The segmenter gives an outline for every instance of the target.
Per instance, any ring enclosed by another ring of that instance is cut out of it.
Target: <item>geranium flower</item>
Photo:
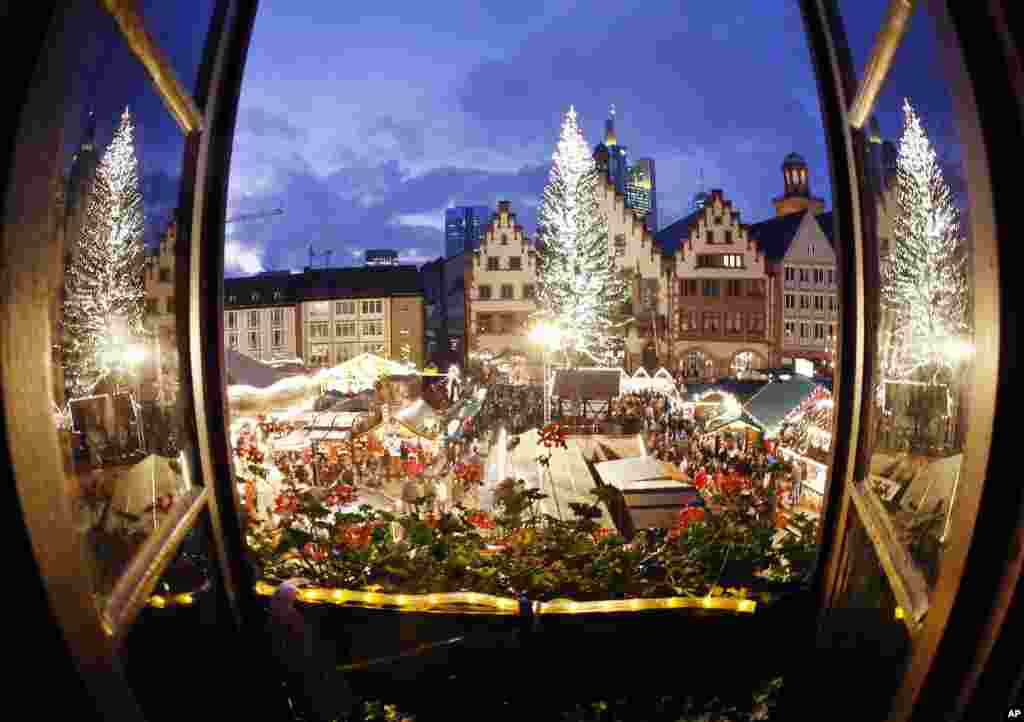
[[[696,522],[703,522],[705,519],[705,510],[699,507],[688,507],[680,512],[677,518],[676,524],[670,529],[669,536],[672,539],[678,538],[685,533],[691,523]]]
[[[465,519],[467,523],[475,527],[483,529],[492,529],[496,528],[496,523],[490,516],[482,512],[477,512],[470,515]]]
[[[294,514],[298,508],[298,500],[293,494],[285,493],[278,496],[275,500],[275,506],[274,511],[278,514]]]
[[[566,432],[560,424],[553,422],[540,431],[540,440],[543,446],[550,448],[556,447],[567,448],[566,441]]]
[[[315,561],[324,561],[327,557],[327,552],[322,545],[316,544],[311,542],[304,545],[303,550],[305,555]]]
[[[607,537],[611,532],[610,528],[600,527],[592,532],[592,536],[596,544]]]

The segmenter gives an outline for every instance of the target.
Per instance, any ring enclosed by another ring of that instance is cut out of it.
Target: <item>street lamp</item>
[[[558,326],[548,322],[539,322],[532,330],[530,334],[530,340],[541,346],[543,355],[544,391],[544,425],[547,426],[550,422],[551,409],[550,411],[553,379],[549,382],[548,376],[549,374],[548,353],[555,350],[560,346],[562,339],[562,333]]]

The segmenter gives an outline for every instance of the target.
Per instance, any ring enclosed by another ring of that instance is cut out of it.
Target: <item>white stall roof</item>
[[[672,477],[665,463],[648,456],[643,456],[602,462],[596,465],[596,469],[604,482],[615,486],[621,490],[650,489],[680,486],[685,483]]]

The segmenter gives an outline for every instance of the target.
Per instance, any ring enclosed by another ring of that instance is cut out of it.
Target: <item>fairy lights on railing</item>
[[[520,604],[516,599],[471,592],[427,594],[388,594],[371,591],[359,591],[311,587],[298,590],[299,601],[376,608],[390,608],[405,612],[479,613],[516,615]],[[746,598],[745,590],[729,590],[737,593],[738,598],[707,595],[703,597],[677,597],[650,599],[634,599],[579,602],[565,598],[537,604],[537,614],[556,614],[611,613],[674,609],[708,609],[741,613],[754,613],[757,602]],[[278,588],[265,582],[257,582],[256,593],[261,596],[272,596]]]

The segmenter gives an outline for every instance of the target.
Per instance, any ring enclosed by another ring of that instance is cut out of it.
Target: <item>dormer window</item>
[[[280,290],[275,290],[273,294],[274,301],[275,300],[280,300],[282,296],[282,294]]]
[[[260,296],[259,293],[252,293],[251,295],[251,299],[254,303],[258,301]]]
[[[723,221],[723,217],[721,215],[717,215],[714,217],[714,221],[715,225],[722,225]]]

